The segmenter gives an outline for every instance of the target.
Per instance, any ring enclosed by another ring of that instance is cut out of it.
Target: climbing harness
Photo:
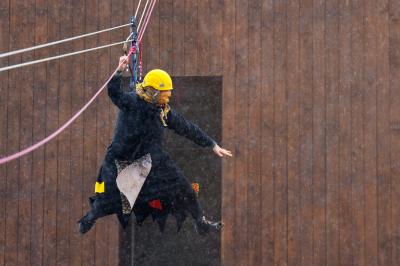
[[[71,118],[67,122],[54,132],[48,136],[44,139],[29,147],[25,148],[25,149],[14,154],[10,155],[6,157],[0,158],[0,165],[8,162],[23,156],[31,152],[45,144],[57,136],[76,120],[90,105],[104,89],[115,74],[121,65],[126,62],[121,62],[106,81],[86,104]],[[47,61],[53,60],[64,57],[77,54],[95,50],[131,41],[132,32],[125,41],[84,50],[62,55],[29,62],[12,66],[9,66],[4,68],[0,68],[0,72],[6,70]],[[143,35],[146,29],[153,10],[157,0],[147,0],[146,5],[151,1],[149,10],[144,9],[142,16],[144,16],[144,23],[142,28],[137,27],[138,32],[138,36],[137,43],[141,42]],[[45,47],[69,40],[73,40],[85,37],[90,35],[87,34],[78,36],[55,42],[29,48],[22,49],[22,50],[29,51],[36,49]],[[91,35],[121,27],[133,24],[131,23],[127,24],[93,33],[88,33]],[[130,49],[128,53],[128,57],[133,53],[133,49]],[[10,55],[10,53],[20,53],[21,50],[11,52],[6,54]],[[137,14],[140,7],[140,1],[135,14]],[[8,55],[0,54],[0,58]]]

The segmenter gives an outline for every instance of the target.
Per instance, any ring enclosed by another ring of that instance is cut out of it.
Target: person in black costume
[[[137,85],[136,92],[124,92],[121,86],[121,74],[128,61],[127,56],[121,56],[120,61],[120,66],[117,72],[108,84],[108,94],[114,104],[119,108],[119,112],[113,140],[107,151],[97,179],[95,195],[89,198],[91,210],[78,221],[80,234],[90,231],[97,218],[116,213],[123,228],[127,225],[130,213],[123,213],[123,201],[116,183],[118,172],[117,168],[120,163],[135,161],[147,154],[151,155],[152,167],[132,209],[135,214],[137,223],[141,224],[150,214],[159,224],[162,231],[169,213],[176,216],[178,232],[188,213],[194,218],[197,232],[203,235],[211,230],[219,230],[223,224],[219,222],[212,222],[206,219],[192,186],[188,180],[163,148],[163,136],[166,128],[170,129],[203,147],[210,147],[219,156],[232,156],[231,152],[222,148],[200,128],[186,119],[168,105],[172,88],[172,80],[166,72],[158,69],[150,71],[145,77],[143,83]],[[155,200],[161,203],[160,208],[154,208],[149,203]]]

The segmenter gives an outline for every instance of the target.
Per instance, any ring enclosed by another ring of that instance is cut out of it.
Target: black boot
[[[98,218],[99,218],[116,213],[122,213],[120,193],[113,195],[97,194],[89,198],[89,203],[91,210],[83,217],[78,221],[79,227],[80,234],[84,234],[90,230],[93,226]]]
[[[213,222],[206,219],[205,216],[202,216],[200,220],[196,222],[195,226],[196,230],[199,235],[204,235],[208,233],[209,233],[210,230],[215,231],[220,231],[223,226],[223,223],[221,222]]]
[[[92,228],[96,221],[96,217],[93,215],[91,211],[90,211],[78,221],[79,227],[79,231],[82,235],[86,233]]]

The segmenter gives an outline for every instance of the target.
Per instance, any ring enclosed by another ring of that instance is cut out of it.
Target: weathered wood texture
[[[223,76],[222,127],[222,145],[236,153],[234,159],[222,159],[222,214],[225,225],[222,235],[221,261],[225,265],[400,265],[399,232],[400,211],[396,203],[400,200],[398,176],[400,169],[399,109],[400,45],[400,6],[398,0],[161,0],[156,7],[144,39],[144,69],[160,67],[177,76]],[[85,238],[77,235],[76,222],[88,208],[87,196],[92,193],[94,179],[112,133],[116,111],[104,92],[84,115],[54,141],[21,159],[0,167],[0,265],[55,265],[116,265],[118,261],[118,225],[115,217],[104,218]],[[0,73],[0,155],[10,154],[44,138],[62,124],[82,106],[115,67],[121,47],[110,49],[22,69]],[[125,23],[133,13],[138,1],[85,0],[37,0],[26,1],[0,0],[0,48],[3,52]],[[121,40],[128,33],[128,29],[122,29],[111,33],[0,60],[2,66]]]

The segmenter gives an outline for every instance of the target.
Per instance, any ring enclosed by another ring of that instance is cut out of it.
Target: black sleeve
[[[167,122],[168,128],[172,129],[178,134],[185,137],[190,140],[203,147],[212,147],[217,143],[213,139],[206,134],[203,130],[193,123],[187,120],[180,114],[172,109],[168,114]]]
[[[112,78],[108,84],[108,94],[113,103],[120,109],[124,111],[128,111],[126,110],[131,109],[135,106],[136,99],[136,95],[130,93],[124,92],[122,88],[121,87],[121,74],[122,73],[118,72]]]

